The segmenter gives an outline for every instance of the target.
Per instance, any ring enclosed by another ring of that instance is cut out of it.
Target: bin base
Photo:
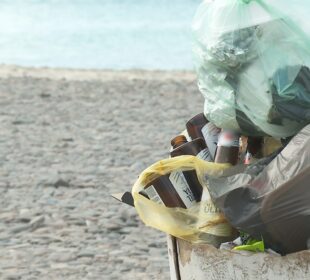
[[[283,257],[265,253],[255,253],[244,251],[237,251],[219,250],[212,246],[208,245],[197,245],[178,239],[174,243],[174,237],[168,236],[168,244],[170,264],[171,280],[206,280],[234,280],[273,280],[310,279],[310,251],[303,251],[287,255]]]

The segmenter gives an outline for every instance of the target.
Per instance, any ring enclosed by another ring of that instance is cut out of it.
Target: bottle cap
[[[183,135],[179,135],[175,137],[171,140],[171,144],[173,148],[176,148],[183,144],[187,143],[188,142],[185,136]]]

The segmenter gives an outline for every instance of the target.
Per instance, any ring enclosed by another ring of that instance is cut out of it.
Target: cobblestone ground
[[[134,209],[118,203],[109,194],[129,190],[140,172],[149,165],[160,159],[167,157],[170,139],[184,129],[185,121],[203,109],[202,98],[197,91],[193,74],[175,73],[174,78],[163,79],[151,78],[145,79],[143,73],[138,78],[130,79],[116,73],[113,80],[76,80],[27,77],[1,77],[0,82],[0,190],[0,279],[170,279],[165,234],[145,226],[139,219]]]

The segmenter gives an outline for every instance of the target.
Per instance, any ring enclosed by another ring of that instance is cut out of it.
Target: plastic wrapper
[[[195,41],[193,49],[199,88],[205,99],[204,113],[209,120],[219,127],[238,130],[245,135],[258,136],[268,135],[279,138],[292,136],[310,122],[310,42],[308,18],[310,10],[310,3],[300,0],[284,4],[283,0],[209,0],[202,3],[197,11],[193,24],[193,29]]]
[[[193,156],[180,156],[178,157],[162,160],[154,164],[141,173],[137,181],[134,185],[132,191],[135,207],[142,221],[147,225],[172,235],[176,237],[196,243],[206,243],[218,246],[223,242],[232,240],[236,232],[229,224],[224,216],[211,200],[206,185],[205,174],[214,175],[221,173],[222,170],[228,168],[230,164],[220,164],[210,163],[199,159]],[[187,209],[176,207],[167,207],[152,201],[140,194],[146,185],[162,175],[166,175],[174,171],[187,171],[189,170],[195,170],[203,189],[202,201],[196,203],[191,207]]]
[[[284,147],[280,153],[275,153],[267,158],[265,158],[248,167],[238,166],[223,171],[220,177],[207,175],[209,192],[214,202],[223,212],[231,224],[238,229],[247,233],[259,239],[263,237],[264,242],[276,251],[283,253],[288,253],[306,249],[310,238],[310,124],[302,130]]]

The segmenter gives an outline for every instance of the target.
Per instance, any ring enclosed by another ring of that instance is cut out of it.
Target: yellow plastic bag
[[[143,171],[134,185],[132,190],[132,194],[134,199],[135,207],[142,221],[147,225],[172,235],[176,237],[190,241],[194,243],[208,243],[217,246],[222,242],[225,242],[233,239],[235,231],[228,223],[224,216],[211,200],[207,187],[207,182],[204,176],[220,176],[221,171],[231,166],[228,164],[218,164],[204,161],[194,156],[181,156],[173,158],[167,159],[159,161]],[[138,193],[149,183],[160,176],[165,175],[177,170],[181,171],[196,170],[197,175],[200,183],[203,187],[203,193],[204,201],[195,203],[191,208],[185,209],[177,207],[173,208],[169,208],[165,206],[152,201]]]

